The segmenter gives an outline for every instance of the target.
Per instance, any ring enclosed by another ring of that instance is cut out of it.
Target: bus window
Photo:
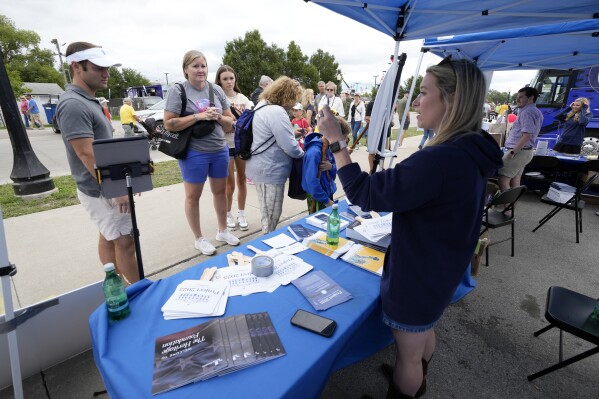
[[[541,89],[537,103],[551,106],[562,107],[564,103],[569,81],[570,76],[545,75],[540,83],[536,85],[537,90]]]

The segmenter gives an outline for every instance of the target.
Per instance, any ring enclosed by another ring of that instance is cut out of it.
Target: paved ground
[[[508,242],[491,248],[491,266],[482,270],[475,290],[463,300],[449,308],[437,329],[438,347],[430,371],[428,398],[596,398],[599,386],[596,376],[599,365],[599,356],[585,360],[532,383],[526,381],[526,375],[549,365],[557,359],[558,333],[552,330],[539,338],[533,338],[531,333],[544,325],[544,304],[547,287],[559,284],[589,295],[597,295],[599,243],[599,219],[592,214],[599,209],[598,205],[590,205],[584,211],[584,232],[579,245],[574,243],[573,214],[564,211],[536,233],[530,232],[549,207],[540,203],[535,194],[527,194],[517,210],[517,235],[516,256],[510,258]],[[18,266],[18,273],[12,280],[18,306],[25,306],[57,294],[101,280],[103,275],[96,253],[95,245],[97,233],[79,205],[5,220],[5,226],[10,260]],[[192,238],[182,212],[166,213],[160,210],[163,203],[182,204],[183,193],[181,184],[146,192],[137,202],[138,218],[146,275],[155,281],[203,260],[192,247]],[[26,398],[91,398],[93,393],[104,388],[89,351],[88,351],[25,380]],[[373,357],[332,375],[321,399],[359,398],[363,392],[378,398],[385,398],[386,384],[378,368],[381,361],[392,362],[394,352],[389,348]],[[259,214],[255,192],[250,188],[247,208],[251,230],[240,236],[245,243],[256,236]],[[286,199],[282,219],[285,224],[305,214],[303,202]],[[569,356],[589,347],[583,342],[566,335],[565,355]],[[202,213],[202,225],[207,232],[214,230],[215,218],[210,211]],[[60,136],[39,131],[32,134],[32,141],[57,140],[61,146]],[[408,148],[399,152],[403,159],[416,150],[419,136],[404,141]],[[202,199],[202,209],[212,209],[210,192],[206,192]],[[361,148],[354,156],[359,163],[365,164],[365,151]],[[12,390],[8,388],[0,392],[0,399],[12,398]],[[47,151],[49,159],[57,157],[64,148],[57,146],[55,152]],[[0,132],[0,156],[5,151],[3,137]],[[492,232],[491,237],[503,237],[507,231]]]

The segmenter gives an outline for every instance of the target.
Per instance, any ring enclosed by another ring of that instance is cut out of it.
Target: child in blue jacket
[[[305,154],[303,159],[302,182],[302,188],[307,192],[307,203],[309,213],[313,213],[321,210],[333,204],[333,195],[336,191],[336,186],[335,181],[337,170],[333,155],[328,148],[328,141],[324,140],[322,134],[315,132],[307,135],[304,140],[304,144]],[[348,142],[351,131],[349,124],[343,118],[337,117],[343,136]]]

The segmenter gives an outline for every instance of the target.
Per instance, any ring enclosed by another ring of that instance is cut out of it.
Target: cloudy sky
[[[77,41],[86,41],[100,45],[127,67],[137,70],[153,81],[166,83],[166,72],[170,83],[182,80],[181,62],[184,52],[194,49],[204,52],[208,59],[211,81],[222,60],[225,42],[244,36],[248,30],[258,29],[267,44],[274,43],[285,49],[293,39],[308,57],[320,48],[334,55],[347,83],[361,90],[369,89],[376,79],[378,83],[388,65],[395,43],[390,37],[314,4],[298,0],[101,0],[2,0],[1,14],[12,19],[17,28],[32,30],[39,34],[42,48],[55,49],[50,41],[55,38],[62,44]],[[514,91],[530,82],[535,72],[531,71],[495,73],[490,88],[502,91]],[[401,81],[414,74],[420,52],[421,41],[409,41],[400,43],[399,53],[405,52],[408,56]],[[423,61],[420,73],[424,74],[426,67],[439,61],[438,57],[427,53]],[[67,45],[60,49],[64,53]]]

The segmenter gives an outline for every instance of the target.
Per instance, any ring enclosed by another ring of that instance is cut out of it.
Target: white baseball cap
[[[293,107],[294,110],[303,110],[303,108],[302,104],[298,102],[299,103],[296,103]]]
[[[67,63],[76,62],[87,60],[98,66],[103,67],[117,67],[122,65],[113,59],[100,47],[91,48],[76,52],[66,57]]]

